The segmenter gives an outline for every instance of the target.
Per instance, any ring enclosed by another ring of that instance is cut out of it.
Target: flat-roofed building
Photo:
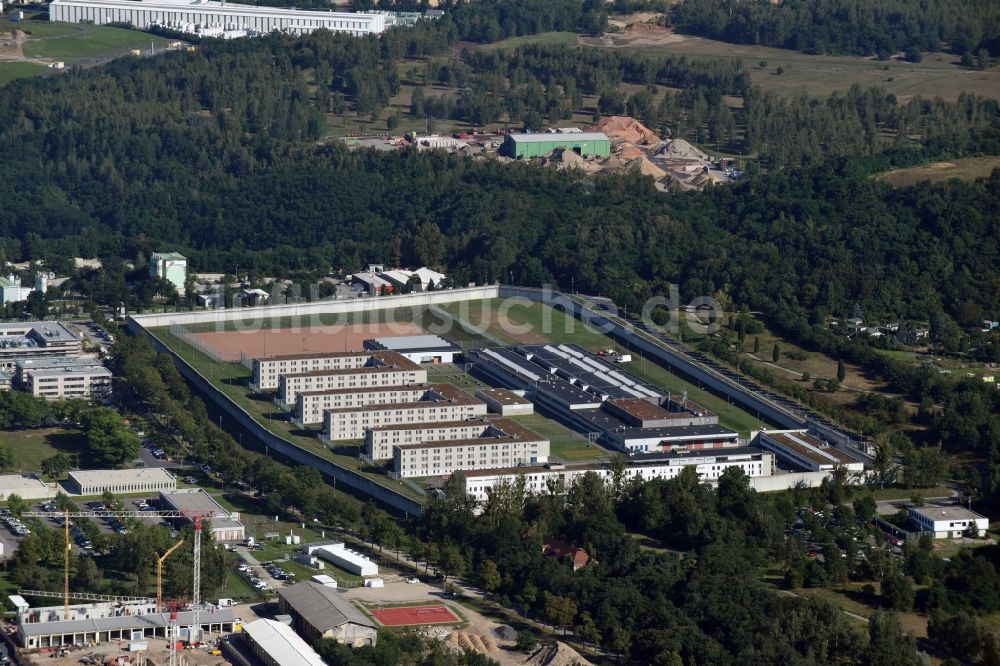
[[[713,425],[718,423],[718,416],[683,398],[668,397],[661,402],[654,399],[631,398],[607,400],[604,407],[607,411],[619,418],[631,427],[640,428],[653,428]]]
[[[714,482],[729,468],[738,467],[749,477],[771,476],[774,471],[774,454],[754,447],[738,447],[717,451],[697,451],[665,453],[636,454],[627,458],[624,479],[639,478],[645,481],[675,478],[686,467],[694,467],[701,481]],[[576,465],[561,465],[555,464],[464,472],[467,493],[479,502],[487,500],[490,489],[502,482],[514,483],[523,475],[526,492],[533,494],[547,492],[550,485],[567,490],[580,478],[591,471],[607,482],[611,481],[612,473],[608,463],[591,463]]]
[[[960,538],[970,531],[979,537],[985,536],[989,526],[989,519],[971,510],[957,504],[953,505],[931,505],[919,507],[913,506],[908,508],[909,519],[921,533],[932,533],[933,538]]]
[[[393,446],[393,470],[398,477],[419,477],[439,475],[448,475],[457,470],[493,469],[527,464],[536,465],[547,461],[549,454],[549,440],[512,419],[490,419],[489,424],[476,437],[456,440],[433,441]]]
[[[163,468],[144,467],[132,469],[89,470],[68,472],[67,488],[70,492],[80,495],[101,495],[106,492],[117,494],[171,491],[176,489],[176,478]]]
[[[296,407],[292,421],[299,426],[322,423],[324,419],[324,412],[329,409],[339,409],[372,405],[418,401],[432,386],[427,384],[414,384],[405,386],[387,386],[298,392],[296,398]]]
[[[863,463],[824,441],[810,435],[803,430],[791,430],[789,431],[762,431],[751,437],[758,446],[772,451],[781,459],[807,471],[829,471],[839,467],[858,472],[865,470]]]
[[[280,376],[287,374],[297,374],[325,370],[333,370],[354,369],[363,367],[371,361],[372,353],[352,351],[343,352],[318,352],[272,355],[253,359],[251,387],[260,390],[272,390],[278,388]]]
[[[474,395],[488,405],[489,411],[505,416],[532,414],[535,408],[531,401],[515,392],[504,388],[478,389]]]
[[[269,619],[258,619],[242,626],[240,637],[244,643],[263,666],[327,666],[319,654],[288,625]]]
[[[49,13],[51,21],[105,25],[111,23],[127,23],[140,30],[158,26],[178,31],[212,36],[237,35],[264,35],[274,31],[295,35],[307,34],[320,29],[360,36],[380,33],[385,30],[385,17],[379,14],[290,9],[282,7],[269,7],[209,0],[54,0],[50,5]],[[174,252],[160,256],[174,256]]]
[[[487,417],[455,421],[404,423],[372,427],[365,432],[365,455],[374,460],[384,460],[392,458],[393,446],[439,441],[467,439],[478,437],[490,426],[492,420]]]
[[[23,390],[35,396],[54,400],[66,398],[101,398],[109,396],[112,391],[112,373],[95,358],[43,358],[41,359],[26,359],[17,362],[18,383]]]
[[[54,357],[76,357],[82,353],[82,340],[61,322],[47,321],[40,322],[0,323],[0,367],[12,368],[17,360],[28,358]]]
[[[488,412],[486,405],[451,384],[432,385],[419,401],[376,405],[361,407],[326,410],[324,418],[323,436],[329,441],[360,439],[364,437],[367,429],[376,427],[412,423],[455,421],[484,415]]]
[[[355,575],[370,577],[378,575],[379,570],[377,564],[360,553],[350,549],[342,542],[327,542],[329,543],[308,544],[302,547],[302,552],[308,556],[315,556],[325,560]]]
[[[160,499],[162,507],[167,510],[174,510],[188,512],[196,512],[211,523],[211,538],[216,541],[243,541],[246,537],[245,528],[239,519],[239,512],[230,512],[217,503],[210,495],[200,488],[160,491]],[[214,517],[205,517],[205,513],[210,513]],[[186,522],[193,522],[189,519],[182,519]]]
[[[461,354],[462,350],[459,346],[445,339],[435,335],[421,335],[417,336],[400,336],[366,340],[363,342],[366,350],[388,350],[397,352],[417,363],[452,363],[457,355]]]
[[[320,638],[327,638],[355,647],[377,644],[377,626],[337,590],[311,581],[304,581],[278,589],[279,612],[291,615],[294,629],[310,644]]]
[[[400,385],[427,382],[427,373],[419,365],[394,352],[383,352],[349,353],[345,356],[299,358],[299,356],[265,359],[258,364],[258,359],[254,360],[254,382],[260,381],[269,386],[278,389],[276,401],[279,405],[290,407],[295,405],[297,392]]]

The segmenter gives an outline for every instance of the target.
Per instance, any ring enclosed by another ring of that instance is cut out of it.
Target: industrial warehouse
[[[177,490],[176,478],[163,468],[144,468],[73,471],[69,472],[66,487],[71,493],[79,495],[100,495],[106,492],[118,494],[135,493],[144,493]]]
[[[368,34],[379,34],[385,30],[385,16],[380,14],[298,10],[206,0],[53,0],[49,5],[50,21],[104,25],[112,23],[127,24],[141,30],[156,26],[209,36],[230,37],[269,33],[275,31],[296,35],[307,34],[320,29],[360,36]]]
[[[452,363],[458,355],[462,353],[462,348],[449,341],[434,335],[425,335],[421,336],[401,336],[367,340],[363,343],[366,350],[386,350],[398,353],[416,363]]]
[[[549,411],[571,428],[588,435],[595,433],[606,446],[625,452],[636,453],[670,451],[677,447],[693,449],[728,447],[738,445],[737,433],[719,425],[718,417],[683,397],[671,396],[632,375],[619,366],[574,345],[531,345],[506,348],[490,348],[469,352],[468,357],[474,364],[472,373],[493,383],[524,391],[535,403]]]

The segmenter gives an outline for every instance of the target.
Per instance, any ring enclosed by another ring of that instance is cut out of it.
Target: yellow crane
[[[163,562],[185,542],[181,539],[171,547],[161,556],[159,556],[156,563],[157,567],[157,609],[158,611],[162,610],[162,578]]]

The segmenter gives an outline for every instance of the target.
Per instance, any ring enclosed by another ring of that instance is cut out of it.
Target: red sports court
[[[372,614],[379,623],[384,626],[395,626],[441,624],[456,624],[461,621],[445,606],[441,604],[429,605],[386,608],[372,611]]]

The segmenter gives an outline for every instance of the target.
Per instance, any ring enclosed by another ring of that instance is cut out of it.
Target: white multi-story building
[[[265,34],[276,31],[292,34],[306,34],[321,29],[355,35],[378,34],[385,30],[385,17],[378,14],[301,10],[206,0],[52,0],[49,6],[50,20],[59,22],[104,24],[115,23],[129,24],[136,28],[144,30],[152,26],[160,26],[186,32],[207,31],[244,31],[250,34]]]
[[[645,481],[675,478],[685,467],[694,466],[701,481],[717,481],[724,471],[731,467],[740,467],[748,477],[771,476],[774,470],[774,454],[752,447],[741,447],[715,451],[701,451],[670,453],[637,454],[628,458],[625,471],[625,480],[637,477]],[[479,502],[485,501],[491,488],[502,482],[515,482],[519,476],[524,476],[526,493],[533,494],[547,492],[551,483],[564,491],[589,471],[597,474],[607,483],[613,474],[605,462],[572,466],[554,465],[471,471],[465,472],[467,493]]]
[[[53,358],[21,361],[17,364],[19,383],[21,388],[35,396],[49,399],[107,397],[112,392],[112,373],[97,360],[80,358],[71,359],[63,358]]]
[[[82,339],[60,322],[50,321],[5,323],[0,324],[0,367],[12,368],[18,360],[46,357],[62,357],[71,358],[80,356],[82,349]]]
[[[414,384],[406,386],[394,386],[338,389],[330,391],[299,391],[296,396],[296,406],[293,422],[300,426],[322,423],[324,419],[324,412],[329,409],[340,409],[372,405],[401,403],[419,401],[433,386],[426,384]]]
[[[484,436],[497,421],[506,422],[506,419],[484,418],[424,423],[404,423],[372,427],[365,432],[365,455],[374,460],[385,460],[393,457],[393,447],[414,444],[454,440],[472,439]]]
[[[461,420],[486,415],[487,406],[453,385],[442,384],[432,386],[419,401],[327,410],[324,419],[323,437],[328,441],[362,439],[367,429],[381,426]]]
[[[399,477],[416,477],[448,475],[458,470],[473,470],[507,468],[523,464],[536,465],[547,461],[549,454],[549,441],[537,433],[509,419],[493,419],[479,436],[467,439],[426,442],[393,446],[393,471]]]
[[[370,373],[378,373],[390,378],[393,372],[412,373],[413,380],[395,380],[392,384],[401,385],[417,381],[416,377],[423,377],[420,381],[426,381],[426,371],[422,371],[419,365],[394,352],[384,351],[352,352],[305,353],[269,356],[253,359],[251,387],[257,390],[274,390],[280,388],[281,377],[287,375],[312,375],[318,377],[323,373],[349,375],[338,381],[346,382],[344,386],[321,386],[322,380],[304,381],[293,389],[288,387],[279,397],[281,402],[288,406],[295,405],[295,390],[323,390],[327,388],[351,388],[352,374],[354,381],[358,381],[358,376]],[[369,386],[374,384],[358,384],[358,386]]]

